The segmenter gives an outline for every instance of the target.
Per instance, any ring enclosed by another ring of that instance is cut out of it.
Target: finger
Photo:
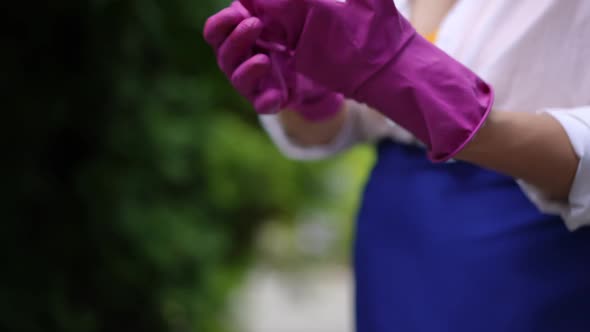
[[[232,32],[238,24],[247,18],[240,11],[233,7],[229,7],[222,10],[208,19],[205,24],[203,34],[206,41],[217,51],[224,41]]]
[[[270,71],[271,67],[270,59],[265,54],[257,54],[242,64],[236,69],[231,78],[232,83],[235,88],[246,97],[254,95],[257,91],[263,78],[267,76]]]
[[[280,90],[276,89],[267,89],[259,96],[255,99],[254,104],[255,109],[257,113],[262,114],[274,114],[279,112],[282,102],[282,94]]]
[[[250,56],[258,38],[262,31],[262,23],[258,18],[252,17],[241,22],[223,43],[219,49],[219,67],[225,72],[228,77],[231,77],[233,72],[237,67],[241,63]]]
[[[252,16],[248,10],[238,1],[234,1],[233,3],[232,1],[231,7],[236,9],[238,11],[246,18],[247,18]]]

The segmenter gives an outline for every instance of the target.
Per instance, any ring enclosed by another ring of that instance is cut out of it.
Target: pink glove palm
[[[284,63],[285,55],[281,52],[270,53],[271,61],[268,54],[261,53],[264,49],[283,50],[279,46],[264,42],[260,38],[263,26],[259,19],[252,16],[238,1],[229,6],[210,18],[205,25],[204,32],[205,40],[215,49],[218,59],[218,63],[221,69],[231,81],[233,86],[252,103],[258,113],[264,114],[277,112],[282,108],[288,108],[297,111],[310,120],[321,120],[335,114],[341,109],[343,98],[340,94],[334,93],[313,82],[302,75],[293,71],[282,73],[279,65]]]
[[[264,25],[263,37],[270,42],[282,45],[283,52],[276,48],[271,53],[281,53],[280,67],[283,76],[287,81],[294,71],[302,73],[329,88],[342,93],[347,97],[368,104],[411,132],[429,147],[429,156],[437,162],[450,158],[465,146],[483,123],[492,106],[493,96],[491,88],[468,69],[419,36],[408,22],[399,14],[392,0],[349,0],[345,3],[334,0],[240,0]]]

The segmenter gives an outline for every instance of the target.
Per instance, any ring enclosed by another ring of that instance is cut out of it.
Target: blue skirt
[[[560,218],[541,214],[524,195],[513,179],[466,163],[431,164],[422,149],[384,141],[378,145],[378,160],[366,187],[357,225],[354,259],[356,286],[356,323],[358,332],[484,332],[590,332],[590,227],[571,234]]]

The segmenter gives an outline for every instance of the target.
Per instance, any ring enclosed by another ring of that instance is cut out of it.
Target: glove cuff
[[[416,33],[407,43],[401,52],[391,61],[364,82],[351,97],[374,108],[410,132],[428,147],[428,157],[435,162],[442,162],[452,158],[468,144],[483,124],[492,108],[494,97],[493,89],[473,72]]]

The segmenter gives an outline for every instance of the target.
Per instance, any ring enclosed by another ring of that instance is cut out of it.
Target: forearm
[[[492,112],[484,125],[476,136],[456,158],[521,179],[535,186],[545,193],[550,199],[567,201],[570,190],[578,168],[579,160],[566,133],[558,122],[549,115],[511,112]]]
[[[278,114],[281,122],[287,136],[296,144],[303,147],[327,145],[335,139],[341,131],[347,119],[349,111],[343,102],[342,110],[329,118],[318,121],[309,121],[297,112],[286,110]]]

